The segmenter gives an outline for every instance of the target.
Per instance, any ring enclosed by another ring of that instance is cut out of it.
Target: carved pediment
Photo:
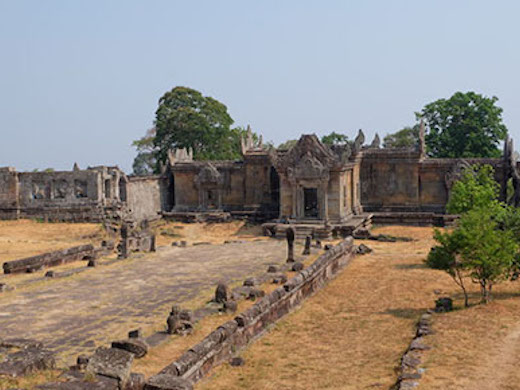
[[[201,185],[218,185],[222,183],[222,177],[215,166],[211,163],[207,163],[203,167],[198,174],[195,179],[195,183],[200,186]]]
[[[328,178],[329,174],[329,169],[322,164],[318,159],[312,156],[309,151],[297,164],[294,169],[289,168],[288,173],[292,175],[293,178],[298,179],[321,179]]]
[[[305,163],[307,168],[314,170],[319,166],[321,171],[328,171],[335,164],[339,162],[338,158],[329,147],[320,142],[316,135],[303,135],[298,142],[289,150],[285,156],[281,157],[278,161],[278,166],[280,170],[289,172],[289,169],[293,174],[297,171],[301,172],[304,168],[301,164]]]

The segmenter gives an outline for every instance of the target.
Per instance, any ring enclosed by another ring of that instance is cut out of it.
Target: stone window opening
[[[110,179],[106,179],[104,185],[105,198],[108,199],[110,199],[111,195],[111,186]]]

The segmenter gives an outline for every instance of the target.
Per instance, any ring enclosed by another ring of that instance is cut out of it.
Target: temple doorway
[[[318,203],[317,188],[304,188],[304,217],[309,218],[318,218]]]

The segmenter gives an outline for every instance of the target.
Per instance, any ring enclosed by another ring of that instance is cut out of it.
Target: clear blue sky
[[[248,125],[276,143],[310,132],[324,134],[334,130],[353,137],[359,128],[364,129],[369,142],[376,131],[382,136],[414,122],[414,113],[430,102],[459,90],[499,96],[505,122],[520,148],[520,1],[445,0],[264,1],[52,0],[0,0],[0,166],[12,165],[21,170],[40,168],[70,169],[76,160],[81,167],[103,164],[118,165],[129,173],[135,152],[130,144],[152,126],[158,98],[177,84],[192,87],[225,103],[237,125]]]

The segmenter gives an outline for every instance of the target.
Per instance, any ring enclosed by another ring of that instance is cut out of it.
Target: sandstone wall
[[[364,152],[361,167],[360,177],[361,187],[361,202],[364,210],[370,212],[434,212],[443,213],[449,197],[449,185],[446,178],[456,170],[462,159],[435,159],[421,158],[420,153],[413,150],[399,150],[377,149]],[[503,188],[505,184],[505,174],[504,163],[502,159],[463,159],[470,164],[489,164],[495,168],[495,179]]]
[[[0,219],[16,219],[19,213],[18,194],[19,191],[18,186],[18,179],[17,174],[14,168],[7,167],[5,168],[0,168]]]
[[[195,382],[201,379],[214,367],[228,360],[235,355],[237,350],[245,347],[252,340],[266,330],[268,326],[272,324],[301,304],[304,300],[322,287],[337,274],[339,270],[350,262],[354,255],[353,239],[350,237],[341,243],[335,246],[317,259],[312,265],[300,272],[283,286],[262,298],[246,311],[238,315],[235,319],[224,324],[211,333],[203,340],[183,354],[180,358],[163,369],[158,375],[169,375],[186,379]]]
[[[159,176],[146,176],[142,177],[129,177],[127,185],[127,207],[129,212],[136,221],[140,221],[146,219],[154,219],[158,218],[162,207],[161,203],[161,185]]]

